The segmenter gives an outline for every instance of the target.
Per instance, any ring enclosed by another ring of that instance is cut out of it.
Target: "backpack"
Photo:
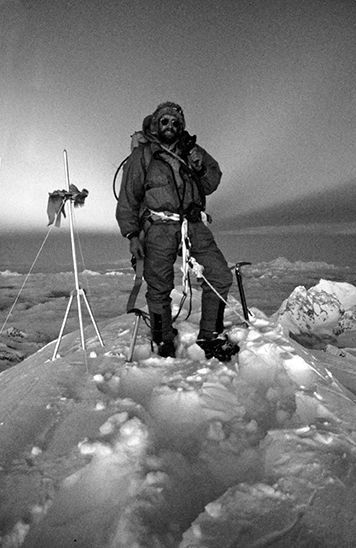
[[[136,148],[141,145],[147,144],[151,142],[144,136],[143,130],[134,132],[131,136],[131,147],[130,145],[131,152]],[[113,193],[117,201],[118,197],[116,190],[116,183],[118,175],[121,169],[129,158],[131,153],[120,163],[120,164],[115,173],[113,180]],[[146,172],[151,160],[151,151],[149,146],[143,148],[143,153],[145,164]]]

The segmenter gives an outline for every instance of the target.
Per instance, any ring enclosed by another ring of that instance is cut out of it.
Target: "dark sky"
[[[117,166],[130,150],[130,134],[141,127],[142,119],[164,100],[172,100],[182,104],[190,133],[198,134],[198,140],[219,162],[224,175],[221,186],[208,202],[215,215],[229,216],[295,198],[313,191],[340,186],[356,177],[356,1],[349,0],[180,0],[0,0],[1,148],[0,186],[2,191],[0,227],[45,228],[48,192],[65,187],[63,149],[67,149],[71,182],[90,191],[85,207],[76,214],[80,226],[95,229],[116,229],[114,197],[112,193],[112,179]]]

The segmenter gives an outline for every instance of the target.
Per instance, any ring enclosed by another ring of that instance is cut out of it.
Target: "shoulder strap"
[[[152,158],[152,153],[151,148],[149,143],[147,143],[147,144],[143,146],[143,156],[145,167],[146,173],[147,173],[149,165],[150,165]]]

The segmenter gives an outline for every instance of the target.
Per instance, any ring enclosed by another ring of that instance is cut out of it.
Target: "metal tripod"
[[[81,344],[83,351],[86,349],[82,313],[80,296],[82,297],[87,308],[97,336],[101,345],[104,346],[104,344],[97,325],[95,321],[94,316],[84,290],[80,287],[79,282],[74,234],[73,225],[72,198],[70,192],[69,173],[67,151],[64,149],[64,161],[66,181],[69,198],[69,204],[68,213],[70,229],[71,243],[75,283],[75,289],[71,292],[69,300],[58,338],[56,344],[52,358],[52,361],[56,359],[57,354],[61,341],[72,303],[75,295],[77,297],[77,301],[79,324],[80,328]]]

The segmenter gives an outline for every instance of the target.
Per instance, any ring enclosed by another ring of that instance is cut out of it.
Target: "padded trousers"
[[[181,223],[168,221],[155,221],[149,228],[145,235],[145,241],[144,278],[147,284],[146,298],[151,319],[151,328],[153,340],[158,343],[162,341],[168,342],[173,340],[175,333],[172,326],[171,301],[170,294],[174,287],[174,265],[176,261],[181,240]],[[204,266],[203,274],[225,301],[232,283],[232,273],[210,230],[202,221],[195,223],[189,223],[188,234],[191,245],[190,253],[200,265]],[[202,281],[202,301],[200,327],[198,338],[212,338],[214,333],[223,331],[223,319],[225,305],[205,281]]]

